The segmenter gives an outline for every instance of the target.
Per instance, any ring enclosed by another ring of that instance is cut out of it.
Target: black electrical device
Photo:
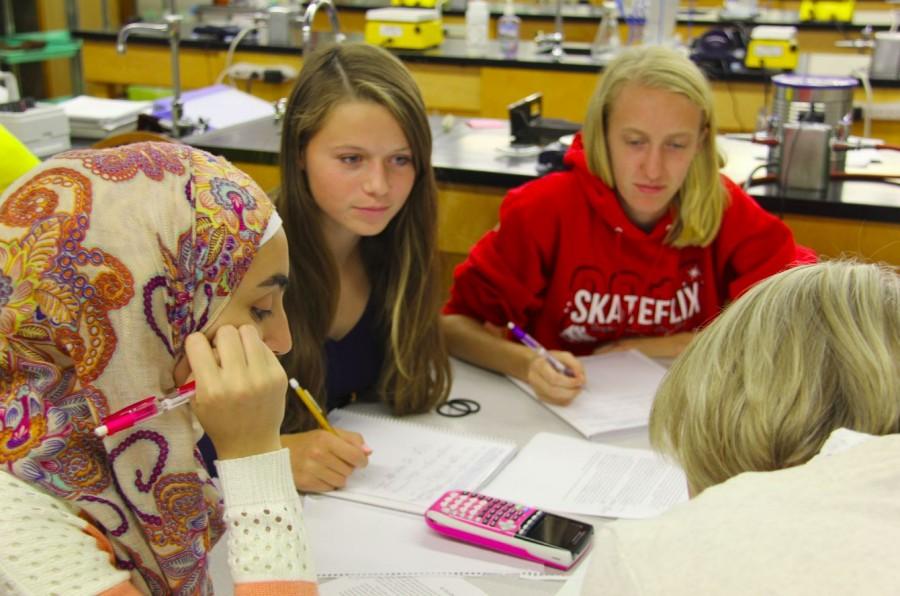
[[[512,144],[517,145],[543,145],[557,140],[563,136],[575,133],[581,129],[581,125],[564,119],[546,118],[542,117],[542,93],[534,93],[508,106]]]
[[[697,38],[692,45],[690,57],[703,71],[711,75],[733,73],[744,69],[744,61],[748,44],[748,36],[740,26],[725,26],[710,29]]]

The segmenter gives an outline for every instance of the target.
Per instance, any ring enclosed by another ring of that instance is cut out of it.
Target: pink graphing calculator
[[[561,569],[569,569],[588,551],[592,543],[593,527],[589,524],[543,511],[535,508],[472,492],[452,490],[445,493],[425,512],[425,520],[431,528],[450,537]]]

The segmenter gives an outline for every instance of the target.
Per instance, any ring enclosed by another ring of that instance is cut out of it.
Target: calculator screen
[[[575,520],[548,513],[545,513],[541,519],[527,531],[526,538],[535,542],[547,544],[568,550],[574,553],[580,552],[589,542],[593,529],[591,525]]]

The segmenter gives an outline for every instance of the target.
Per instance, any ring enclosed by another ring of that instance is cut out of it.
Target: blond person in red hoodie
[[[542,399],[563,405],[574,399],[586,379],[577,357],[599,351],[637,349],[652,357],[675,357],[687,346],[696,330],[717,315],[721,308],[753,284],[796,263],[815,261],[815,254],[795,243],[790,230],[718,171],[722,164],[716,145],[716,126],[712,93],[702,73],[689,59],[667,48],[647,46],[626,51],[609,64],[590,103],[583,132],[577,136],[565,159],[568,171],[551,174],[510,191],[501,206],[499,224],[478,242],[458,269],[442,321],[451,354],[478,365],[527,381]],[[574,374],[559,373],[548,361],[504,334],[507,321],[520,325]]]

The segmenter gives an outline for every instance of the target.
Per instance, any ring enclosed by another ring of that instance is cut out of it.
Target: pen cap
[[[101,422],[106,429],[106,435],[110,436],[128,428],[141,421],[156,414],[158,409],[156,398],[150,397],[108,416]]]

